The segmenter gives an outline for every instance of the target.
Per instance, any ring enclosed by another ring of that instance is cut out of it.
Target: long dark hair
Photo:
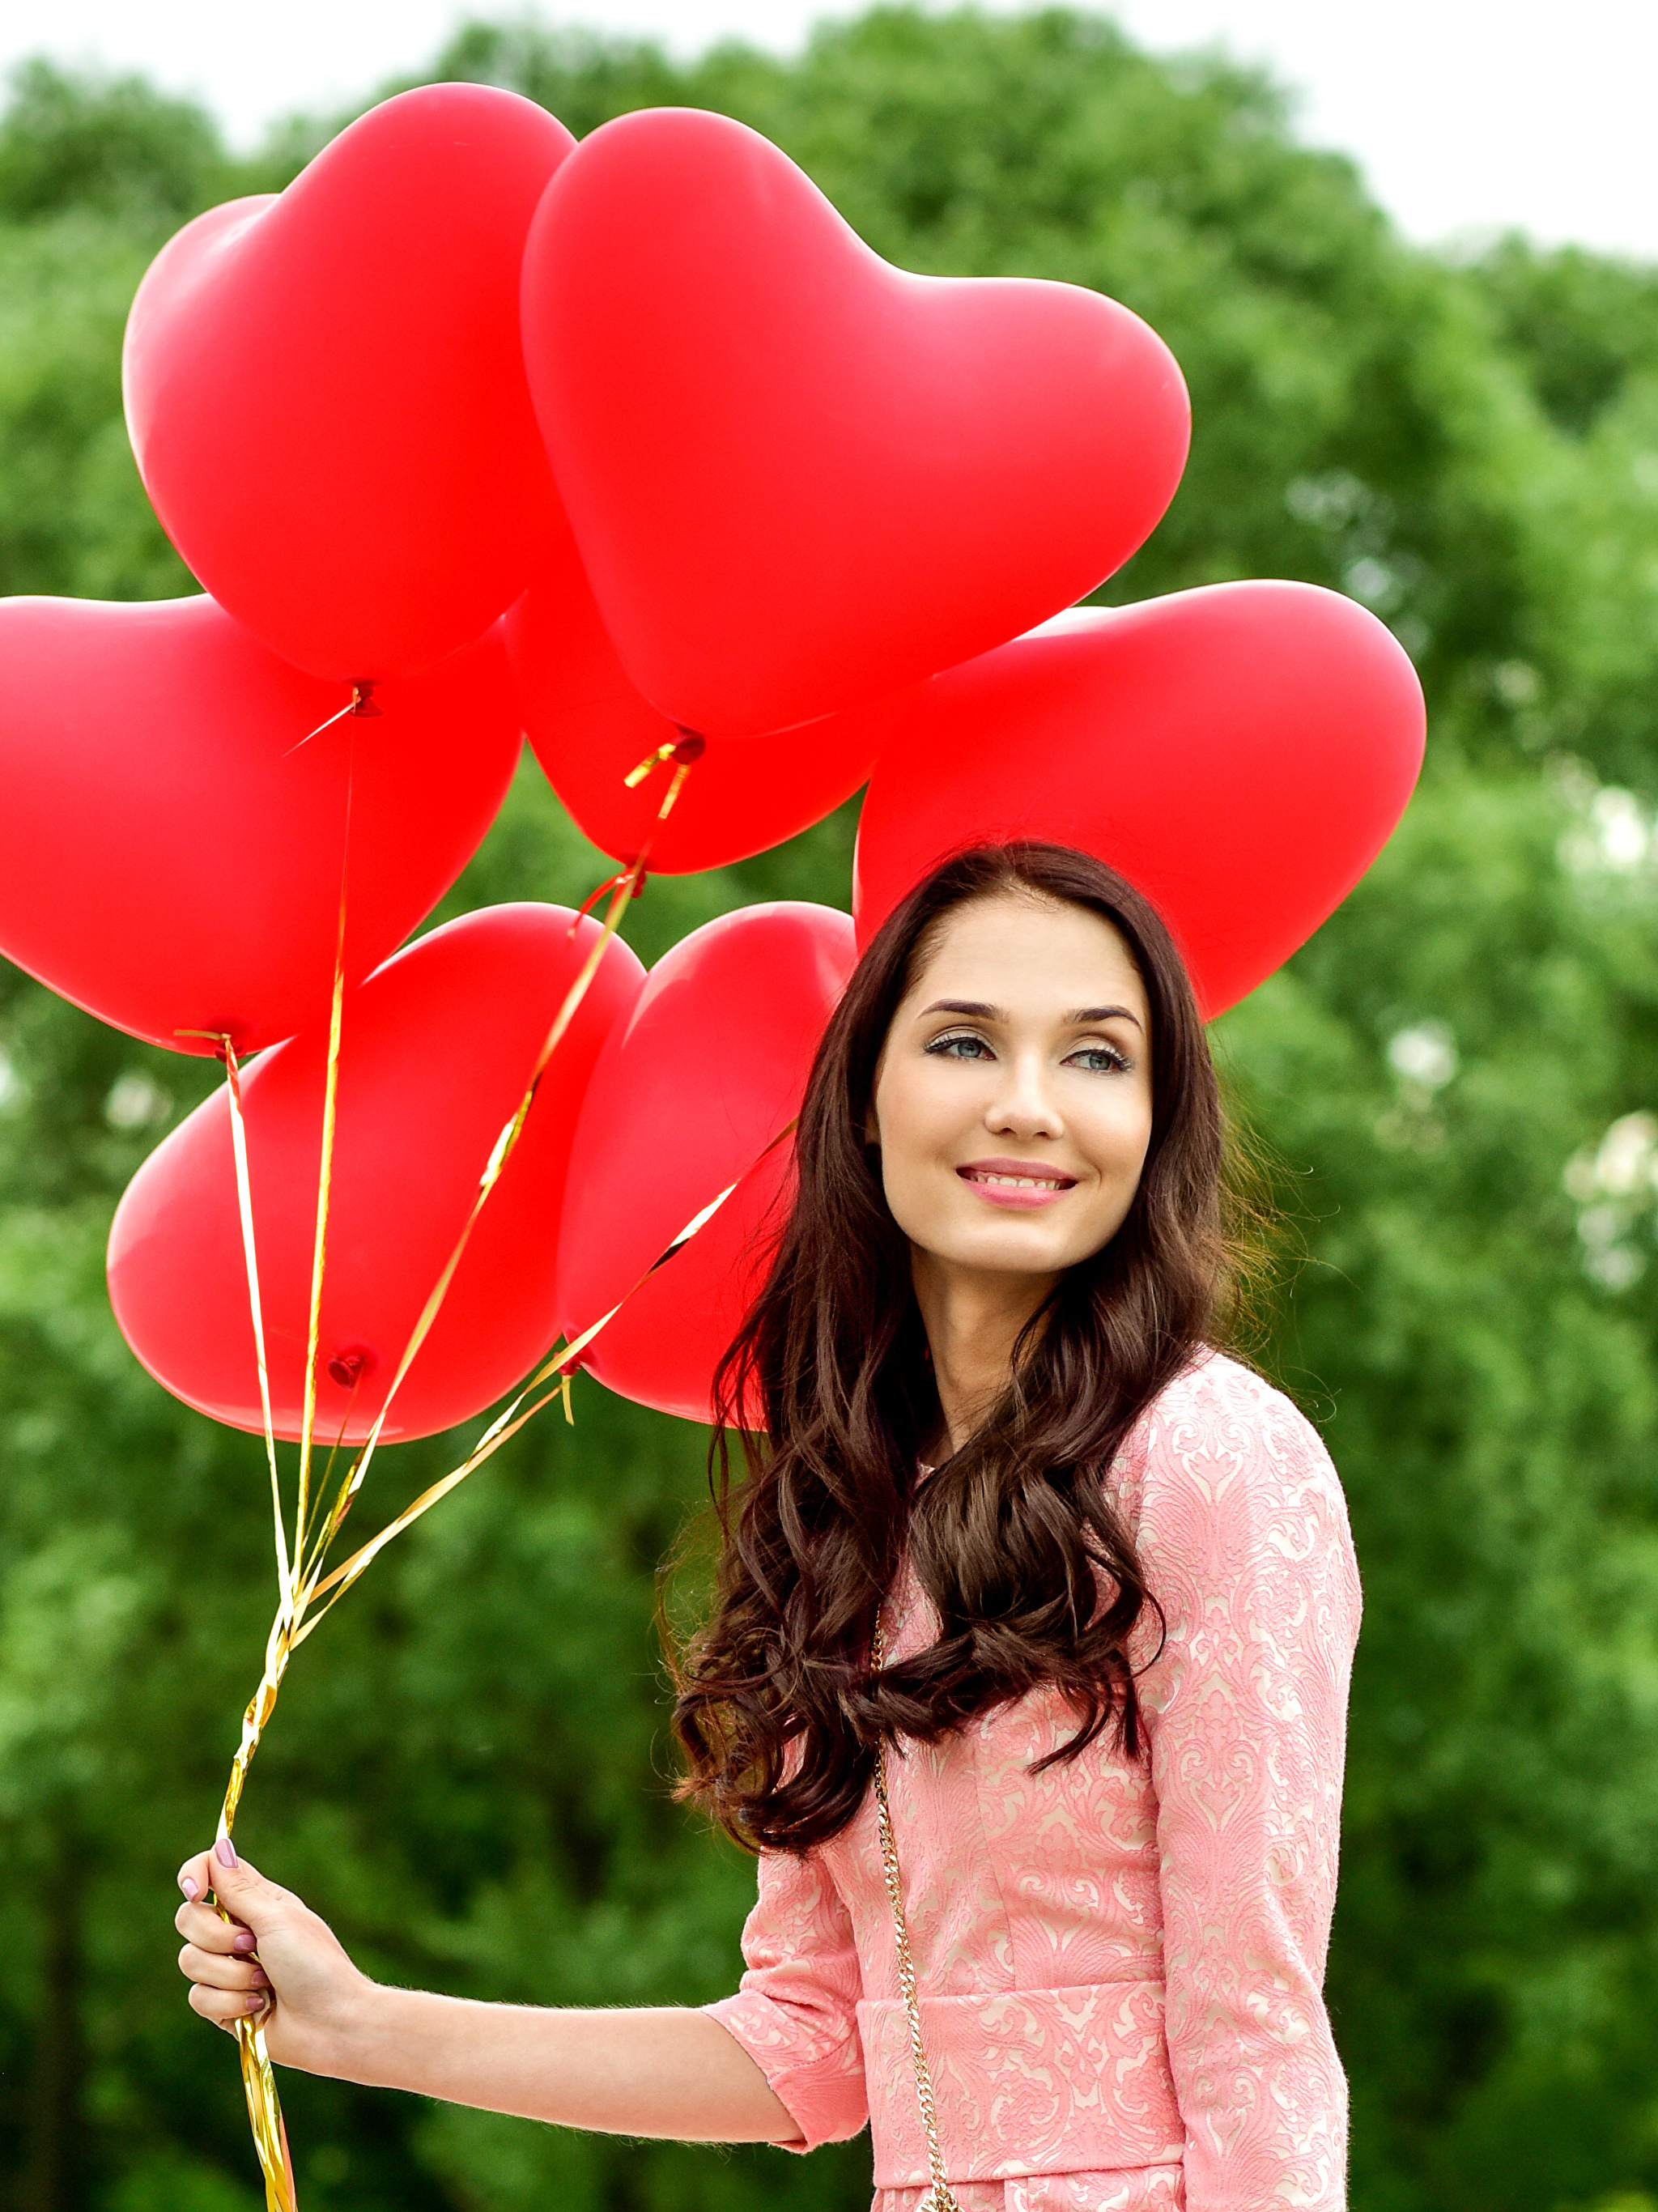
[[[860,1806],[881,1735],[936,1741],[986,1710],[1048,1684],[1062,1692],[1079,1725],[1053,1758],[1071,1759],[1108,1730],[1130,1758],[1142,1749],[1129,1638],[1152,1598],[1108,1482],[1113,1461],[1139,1415],[1206,1342],[1225,1267],[1220,1206],[1224,1117],[1208,1044],[1188,976],[1168,928],[1142,894],[1098,860],[1063,847],[1023,842],[969,850],[942,865],[887,920],[861,958],[825,1034],[808,1084],[797,1134],[798,1188],[764,1286],[719,1370],[713,1475],[723,1543],[714,1612],[678,1661],[675,1724],[689,1769],[681,1788],[743,1844],[802,1852],[838,1832]],[[879,1060],[896,1012],[950,914],[969,902],[1011,894],[1088,908],[1120,931],[1139,970],[1151,1007],[1152,1128],[1139,1186],[1121,1230],[1098,1254],[1069,1269],[1018,1341],[1005,1394],[971,1439],[918,1486],[918,1458],[941,1418],[911,1280],[910,1247],[889,1212],[865,1122]],[[941,1625],[931,1648],[872,1674],[870,1653],[878,1607],[906,1550]],[[733,1483],[726,1440],[739,1408],[764,1407],[765,1434],[744,1431],[745,1474]]]

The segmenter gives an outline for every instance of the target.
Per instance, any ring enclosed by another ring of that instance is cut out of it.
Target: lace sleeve
[[[861,1977],[849,1915],[831,1879],[815,1857],[764,1852],[760,1858],[758,1899],[744,1929],[743,1948],[746,1968],[738,1994],[705,2008],[750,2053],[800,2130],[800,2139],[780,2146],[802,2152],[855,2135],[868,2121],[868,2107],[856,2007],[861,1993]]]
[[[1168,1643],[1142,1681],[1157,1811],[1166,1982],[1166,2037],[1184,2128],[1187,2212],[1339,2212],[1345,2202],[1347,2091],[1321,1994],[1336,1881],[1346,1699],[1360,1605],[1357,1577],[1340,1484],[1318,1437],[1285,1399],[1230,1362],[1212,1361],[1157,1410],[1148,1442],[1139,1543],[1148,1582],[1167,1613]]]

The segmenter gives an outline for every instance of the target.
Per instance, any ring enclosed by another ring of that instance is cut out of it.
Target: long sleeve
[[[1138,1543],[1148,1583],[1166,1613],[1167,1644],[1142,1681],[1156,1797],[1169,2061],[1185,2132],[1186,2212],[1339,2212],[1345,2203],[1347,2095],[1321,1992],[1336,1879],[1347,1693],[1360,1605],[1357,1577],[1341,1487],[1317,1435],[1283,1396],[1229,1363],[1210,1363],[1158,1407],[1149,1436]]]
[[[750,2054],[800,2130],[802,2141],[782,2147],[806,2150],[855,2135],[869,2119],[863,2057],[856,2013],[862,1986],[850,1915],[818,1857],[765,1852],[760,1858],[758,1898],[744,1929],[743,1948],[746,1968],[738,1994],[705,2007]]]

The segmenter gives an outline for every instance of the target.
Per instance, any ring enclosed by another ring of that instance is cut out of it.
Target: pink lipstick
[[[997,1157],[976,1160],[957,1168],[957,1175],[989,1204],[1016,1210],[1037,1210],[1052,1205],[1076,1186],[1078,1178],[1044,1162]]]

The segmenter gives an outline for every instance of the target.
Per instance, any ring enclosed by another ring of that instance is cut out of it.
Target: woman
[[[724,1405],[763,1408],[767,1436],[724,1508],[726,1542],[715,1613],[683,1663],[677,1716],[691,1796],[761,1856],[740,1992],[705,2009],[545,2010],[483,2005],[372,1984],[313,1913],[219,1847],[182,1869],[181,1960],[196,2010],[222,2024],[265,2008],[270,2055],[282,2063],[592,2130],[809,2148],[872,2124],[878,2212],[916,2212],[932,2172],[968,2212],[1335,2212],[1344,2201],[1345,2089],[1320,1991],[1334,1885],[1345,1700],[1359,1597],[1340,1486],[1315,1434],[1282,1396],[1209,1346],[1227,1259],[1220,1230],[1221,1109],[1204,1031],[1175,947],[1149,903],[1099,861],[1054,846],[1005,846],[950,860],[890,918],[859,964],[813,1068],[798,1135],[800,1189],[764,1290],[721,1376]],[[900,1966],[908,1953],[918,1994],[911,2025]],[[887,1783],[891,1827],[883,1835],[874,1779]]]

